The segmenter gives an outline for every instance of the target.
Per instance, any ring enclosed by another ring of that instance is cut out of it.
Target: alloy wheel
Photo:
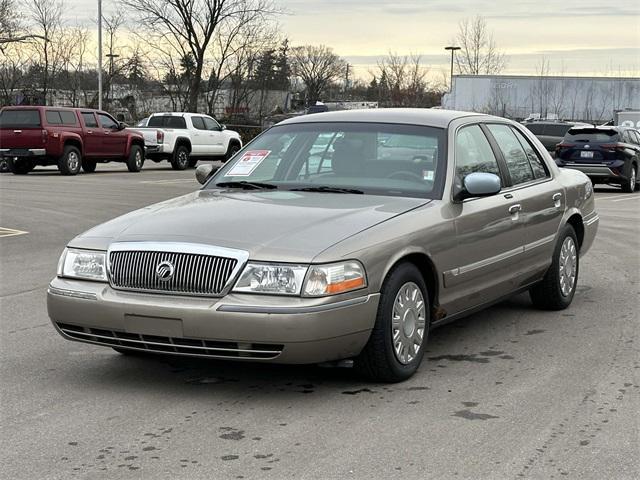
[[[577,250],[573,238],[567,237],[564,241],[561,248],[559,262],[559,275],[561,292],[564,297],[568,297],[573,290],[575,284],[577,271]]]
[[[79,167],[79,161],[80,163],[79,157],[75,151],[70,151],[67,157],[67,165],[70,171],[75,172]]]
[[[424,299],[421,291],[417,284],[409,282],[403,285],[399,290],[394,301],[392,312],[392,321],[391,323],[393,348],[396,357],[399,362],[405,365],[411,363],[418,354],[422,345],[425,336],[426,322],[426,311]]]

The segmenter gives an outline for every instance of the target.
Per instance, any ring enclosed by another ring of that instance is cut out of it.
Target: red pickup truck
[[[76,175],[81,169],[88,173],[94,172],[98,162],[103,163],[114,161],[125,162],[130,172],[139,172],[143,166],[145,149],[144,138],[137,132],[126,130],[124,125],[105,112],[88,109],[30,106],[6,107],[0,110],[0,160],[5,160],[10,170],[15,174],[27,174],[37,165],[57,165],[60,172],[65,175]]]

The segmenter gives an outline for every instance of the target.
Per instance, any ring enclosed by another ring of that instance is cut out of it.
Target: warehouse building
[[[615,111],[629,109],[640,110],[640,77],[588,77],[489,75],[458,75],[453,77],[453,89],[443,96],[442,108],[487,113],[520,120],[536,114],[543,118],[553,118],[600,123],[613,119]]]

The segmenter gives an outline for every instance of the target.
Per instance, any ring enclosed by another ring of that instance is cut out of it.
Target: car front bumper
[[[50,284],[47,296],[48,313],[57,331],[66,339],[115,347],[179,355],[295,364],[316,363],[349,358],[358,354],[367,342],[376,317],[379,294],[356,295],[340,300],[230,294],[221,298],[186,297],[160,294],[149,294],[116,290],[104,283],[55,278]]]

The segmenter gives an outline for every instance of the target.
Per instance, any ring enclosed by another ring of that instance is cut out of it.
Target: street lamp
[[[451,92],[453,87],[452,83],[453,81],[453,73],[454,59],[455,51],[462,49],[460,48],[462,47],[454,46],[448,46],[444,49],[451,51],[451,64],[450,83],[450,87],[449,91]]]
[[[109,74],[109,96],[113,101],[113,86],[114,64],[114,59],[120,57],[120,54],[108,53],[108,54],[104,55],[110,59]]]

